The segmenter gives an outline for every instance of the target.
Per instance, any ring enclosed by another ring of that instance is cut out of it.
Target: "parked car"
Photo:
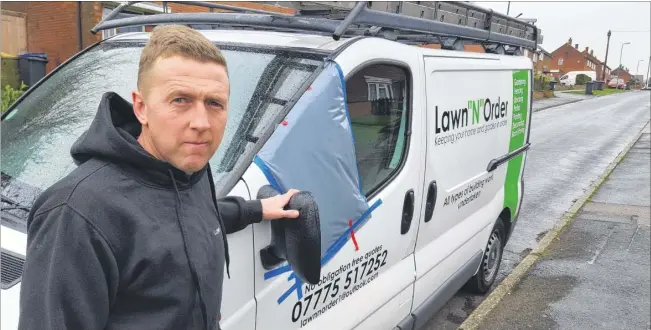
[[[626,86],[625,80],[617,78],[612,78],[608,83],[608,87],[611,88],[620,88],[624,89]]]
[[[309,225],[318,226],[317,236],[292,236],[297,240],[314,240],[321,248],[319,261],[290,258],[300,251],[286,250],[283,221],[263,221],[228,236],[231,258],[230,277],[224,276],[221,327],[227,330],[326,329],[420,329],[460,288],[485,295],[496,280],[504,249],[519,218],[524,190],[523,173],[527,158],[532,114],[532,61],[524,56],[474,53],[418,47],[380,37],[343,37],[339,40],[318,31],[303,33],[227,29],[199,31],[221,48],[227,60],[231,85],[229,121],[222,143],[211,161],[218,197],[229,195],[253,199],[263,192],[290,187],[313,193],[320,221],[309,220]],[[19,310],[20,276],[26,252],[26,221],[29,209],[38,194],[75,169],[69,148],[94,120],[101,97],[110,90],[128,101],[136,86],[139,57],[149,33],[133,32],[110,37],[74,56],[32,87],[2,117],[2,203],[14,209],[2,211],[2,330],[16,329],[19,313],[40,313],[29,309]]]

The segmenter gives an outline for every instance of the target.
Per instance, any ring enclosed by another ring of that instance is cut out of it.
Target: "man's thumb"
[[[298,218],[300,214],[299,215],[299,211],[295,210],[288,210],[284,212],[285,214],[285,216],[283,217],[290,218]]]

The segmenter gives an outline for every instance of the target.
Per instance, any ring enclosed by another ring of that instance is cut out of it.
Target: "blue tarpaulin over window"
[[[346,102],[346,85],[340,68],[334,61],[326,62],[324,69],[311,86],[302,96],[257,155],[255,162],[265,174],[270,184],[281,193],[291,189],[310,191],[318,204],[321,229],[321,247],[322,255],[327,256],[334,245],[341,245],[344,235],[349,227],[349,221],[365,220],[363,216],[369,208],[366,198],[362,192],[355,151],[354,139]]]

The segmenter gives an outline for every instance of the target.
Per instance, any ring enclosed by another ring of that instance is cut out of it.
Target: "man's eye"
[[[222,107],[221,103],[214,101],[208,101],[208,105],[211,107],[222,108]]]
[[[187,101],[187,99],[183,98],[179,98],[181,97],[173,99],[173,102],[178,103],[186,103]]]

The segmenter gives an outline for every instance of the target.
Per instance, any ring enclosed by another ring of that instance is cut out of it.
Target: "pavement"
[[[533,111],[535,112],[563,105],[577,102],[588,99],[594,97],[593,96],[578,94],[558,92],[554,92],[554,97],[537,100],[533,102]]]
[[[505,248],[503,259],[493,291],[532,250],[538,247],[542,238],[560,222],[564,215],[611,164],[625,147],[636,138],[640,131],[649,120],[651,103],[649,91],[634,91],[629,93],[623,93],[585,99],[581,102],[566,104],[535,113],[532,115],[531,144],[524,171],[525,190],[521,214],[513,234]],[[470,294],[460,291],[452,298],[426,326],[426,330],[455,330],[488,296]]]
[[[489,313],[484,318],[478,329],[651,329],[651,230],[651,142],[648,124],[641,136],[589,201],[583,206],[569,226],[546,250],[527,276]]]

